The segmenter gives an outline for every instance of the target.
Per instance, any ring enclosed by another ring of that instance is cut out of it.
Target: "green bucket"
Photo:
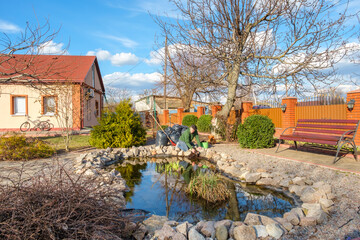
[[[208,149],[208,142],[201,142],[201,147],[205,148],[203,149]]]

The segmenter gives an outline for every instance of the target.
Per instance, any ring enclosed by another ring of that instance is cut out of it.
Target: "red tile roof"
[[[5,55],[0,56],[0,78],[5,77],[1,73],[10,74],[17,73],[17,75],[23,75],[18,80],[26,80],[33,79],[40,80],[44,82],[61,81],[84,82],[86,76],[94,62],[97,69],[102,89],[104,92],[104,87],[98,63],[95,56],[84,56],[62,55],[24,55],[14,54],[11,59],[9,56]]]

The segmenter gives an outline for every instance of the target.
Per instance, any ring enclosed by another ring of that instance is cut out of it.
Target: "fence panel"
[[[345,104],[339,104],[335,105],[328,105],[306,106],[297,106],[295,112],[295,120],[297,123],[298,119],[346,119],[346,113],[347,105]]]
[[[178,124],[179,120],[178,115],[177,113],[171,113],[169,117],[169,119],[171,126],[175,124]]]
[[[280,108],[267,108],[263,109],[252,109],[250,113],[250,115],[255,115],[255,114],[267,116],[271,119],[274,124],[276,128],[281,128],[282,126],[282,118],[281,113],[282,113]]]

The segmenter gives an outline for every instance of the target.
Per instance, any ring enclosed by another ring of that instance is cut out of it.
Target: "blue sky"
[[[67,54],[76,55],[97,55],[105,85],[112,87],[132,89],[133,94],[141,93],[143,89],[153,88],[155,82],[161,78],[161,66],[158,59],[153,57],[153,51],[158,48],[155,44],[155,37],[158,36],[162,42],[160,29],[149,14],[173,17],[177,14],[167,0],[56,0],[17,0],[7,1],[3,0],[0,5],[2,10],[0,17],[0,31],[15,36],[23,30],[27,22],[36,23],[38,19],[41,24],[48,18],[53,29],[62,28],[55,40],[44,47],[44,52],[53,54],[58,52],[70,43]],[[357,70],[359,65],[355,65],[344,59],[339,65],[342,69],[342,75],[346,75]],[[350,7],[351,12],[360,11],[359,0],[351,0]],[[355,89],[352,85],[342,83],[345,91]]]
[[[48,19],[53,29],[62,28],[54,41],[44,48],[44,52],[55,53],[69,44],[68,53],[72,55],[78,55],[97,54],[105,83],[113,87],[126,88],[139,92],[143,89],[153,87],[153,83],[161,76],[157,73],[161,67],[156,60],[150,57],[152,51],[156,49],[155,42],[155,36],[161,35],[160,29],[149,14],[173,14],[167,0],[154,0],[150,1],[142,0],[85,0],[69,0],[55,1],[41,0],[31,1],[25,0],[1,1],[1,9],[8,9],[0,13],[0,32],[15,35],[25,28],[26,22],[36,23],[38,18],[40,23]]]

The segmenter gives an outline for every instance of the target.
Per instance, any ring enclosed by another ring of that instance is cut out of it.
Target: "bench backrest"
[[[359,125],[360,120],[345,120],[325,119],[299,119],[297,123],[296,127],[293,134],[316,134],[329,135],[340,136],[346,133],[346,136],[349,137],[355,138],[356,133]]]

